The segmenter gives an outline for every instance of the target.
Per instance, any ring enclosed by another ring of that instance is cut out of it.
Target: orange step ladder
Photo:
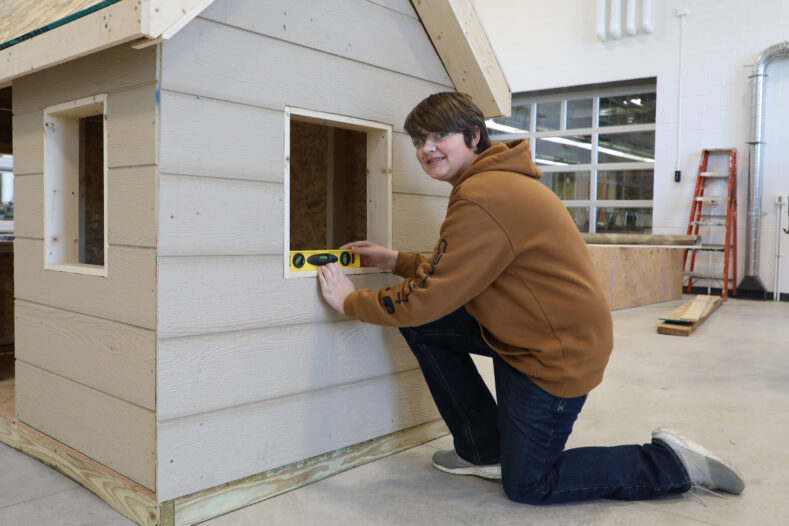
[[[701,227],[709,228],[711,233],[713,228],[725,228],[723,245],[703,242],[692,250],[689,269],[684,275],[688,277],[687,292],[691,291],[693,280],[716,280],[722,282],[722,298],[726,299],[728,295],[728,285],[730,278],[732,283],[732,294],[736,297],[737,257],[736,244],[737,222],[737,189],[736,176],[737,158],[736,149],[706,149],[702,151],[688,225],[686,233],[698,235]],[[723,272],[695,272],[696,254],[698,250],[723,253]],[[718,172],[708,171],[709,158],[714,155],[727,155],[728,170]],[[710,213],[709,209],[724,200],[726,204],[726,214]],[[726,195],[705,195],[705,188],[722,193],[718,180],[726,184]],[[688,249],[684,254],[683,269],[687,261]],[[733,269],[733,276],[729,277],[729,269]]]

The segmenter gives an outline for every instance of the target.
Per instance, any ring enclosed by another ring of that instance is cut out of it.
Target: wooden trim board
[[[119,513],[143,526],[169,526],[173,523],[162,522],[162,513],[170,503],[159,504],[154,493],[80,453],[20,422],[0,415],[0,441],[41,462],[67,476],[98,496]]]
[[[98,496],[119,513],[143,526],[178,526],[195,524],[270,498],[364,464],[410,448],[447,434],[448,430],[442,420],[435,420],[351,446],[166,502],[159,503],[154,493],[72,449],[18,421],[0,415],[0,441],[40,461],[67,476]]]
[[[215,487],[190,495],[174,499],[174,526],[182,526],[195,524],[267,499],[345,471],[352,468],[393,454],[445,435],[448,431],[442,419],[438,419],[351,446]]]
[[[665,321],[657,326],[657,333],[662,334],[688,336],[692,333],[723,303],[723,299],[719,296],[712,296],[700,295],[684,303],[669,313],[659,318]]]
[[[410,0],[457,90],[471,95],[486,117],[491,118],[511,115],[511,94],[509,86],[471,0]]]
[[[143,38],[150,42],[170,38],[213,2],[213,0],[123,0],[49,30],[0,51],[0,59],[5,67],[0,72],[0,87],[12,79],[120,44]],[[40,3],[36,8],[42,10],[51,9],[54,0]]]

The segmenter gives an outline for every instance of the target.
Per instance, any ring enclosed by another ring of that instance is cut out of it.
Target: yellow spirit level
[[[290,251],[290,271],[296,271],[315,270],[319,267],[331,263],[336,262],[342,267],[360,267],[360,256],[349,250],[305,250],[301,251]]]

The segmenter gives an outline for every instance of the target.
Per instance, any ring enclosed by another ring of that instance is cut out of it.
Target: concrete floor
[[[592,392],[571,436],[569,447],[648,442],[651,429],[661,425],[671,426],[735,463],[745,475],[746,489],[742,496],[723,498],[702,495],[703,503],[688,495],[643,502],[594,501],[570,505],[534,507],[509,503],[498,484],[476,478],[446,475],[431,468],[430,459],[435,449],[452,447],[448,436],[204,523],[210,526],[339,524],[346,525],[441,525],[445,524],[554,525],[720,525],[789,524],[789,515],[781,503],[789,494],[789,450],[781,449],[789,431],[789,303],[729,300],[690,337],[656,335],[657,318],[682,302],[676,301],[614,312],[615,349],[603,384]],[[90,493],[45,466],[0,443],[0,524],[4,526],[52,525],[107,526],[132,524]]]

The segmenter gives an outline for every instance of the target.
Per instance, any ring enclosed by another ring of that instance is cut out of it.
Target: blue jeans
[[[690,479],[683,465],[674,452],[658,439],[649,444],[563,449],[587,395],[575,398],[558,398],[542,390],[527,376],[508,365],[483,340],[478,323],[463,307],[443,318],[423,326],[400,329],[418,361],[438,409],[454,437],[455,449],[462,458],[475,464],[501,464],[503,489],[510,500],[531,504],[563,503],[601,497],[626,500],[641,500],[687,491],[690,487]],[[470,354],[489,356],[493,359],[498,405],[490,393],[472,361]]]

